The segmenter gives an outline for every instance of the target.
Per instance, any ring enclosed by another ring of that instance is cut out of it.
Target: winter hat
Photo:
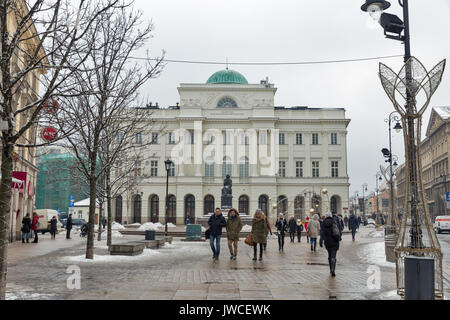
[[[326,212],[325,214],[325,218],[327,218],[332,217],[332,216],[331,212]]]

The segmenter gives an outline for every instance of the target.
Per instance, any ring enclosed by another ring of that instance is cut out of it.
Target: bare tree
[[[153,27],[151,23],[143,23],[141,19],[142,13],[124,6],[119,10],[108,10],[99,15],[91,30],[91,34],[88,38],[89,46],[93,48],[89,53],[89,57],[83,63],[82,71],[75,71],[71,80],[72,88],[60,94],[66,106],[64,112],[58,112],[58,122],[59,130],[64,134],[74,129],[76,133],[67,136],[67,144],[79,161],[80,167],[84,176],[89,183],[90,201],[86,258],[94,259],[94,230],[96,199],[99,189],[97,184],[125,148],[115,147],[107,161],[103,158],[99,158],[101,148],[105,143],[105,139],[110,141],[105,144],[111,146],[111,140],[116,132],[123,132],[126,128],[127,119],[141,118],[141,114],[149,111],[136,108],[138,102],[138,90],[146,81],[159,75],[162,70],[162,58],[157,59],[153,64],[149,58],[143,63],[138,63],[130,56],[144,46],[151,36],[151,32]],[[128,140],[118,140],[117,145],[128,145]],[[107,131],[118,125],[115,131]]]
[[[5,298],[7,266],[7,248],[11,202],[11,187],[14,149],[18,147],[22,148],[35,146],[36,127],[46,101],[52,98],[57,90],[61,91],[72,74],[81,67],[90,50],[89,43],[84,40],[88,31],[101,14],[117,6],[118,0],[105,0],[87,4],[85,0],[75,2],[67,0],[0,0],[0,121],[2,126],[1,143],[1,170],[0,201],[0,300]],[[36,89],[41,77],[45,72],[44,85],[40,91],[33,92],[24,97],[23,93],[28,89]]]

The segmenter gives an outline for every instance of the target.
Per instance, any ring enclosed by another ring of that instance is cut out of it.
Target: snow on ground
[[[114,230],[121,230],[125,229],[125,227],[119,223],[118,223],[114,221],[113,223],[112,221],[112,224],[111,229]]]
[[[128,226],[141,226],[141,224],[139,223],[135,223],[131,224],[126,225]]]
[[[252,227],[249,225],[244,225],[241,231],[244,232],[251,232]]]
[[[384,241],[380,241],[365,245],[358,253],[359,257],[368,264],[372,264],[377,265],[383,267],[388,267],[395,268],[395,263],[393,263],[386,261],[385,250],[385,245]]]
[[[143,253],[139,255],[133,256],[109,255],[95,255],[93,260],[85,258],[85,254],[80,255],[76,256],[67,256],[60,258],[61,261],[66,262],[81,262],[92,263],[127,262],[131,262],[139,260],[146,259],[153,256],[161,254],[159,251],[151,249],[144,249]]]
[[[113,230],[111,234],[111,237],[114,238],[121,238],[125,236],[118,231]]]
[[[368,233],[368,237],[375,238],[384,238],[384,232],[383,230],[379,231],[381,230],[373,230]]]
[[[137,229],[140,231],[148,231],[146,230],[157,231],[158,229],[158,225],[154,223],[150,222],[146,222]]]
[[[173,228],[177,226],[175,225],[174,224],[169,222],[168,224],[168,228]]]

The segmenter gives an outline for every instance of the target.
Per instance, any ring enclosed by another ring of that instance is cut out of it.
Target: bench
[[[158,248],[158,241],[156,240],[138,240],[140,241],[135,241],[139,243],[144,243],[146,247],[146,248],[153,249]]]
[[[141,254],[146,246],[146,244],[145,243],[135,242],[124,242],[126,243],[114,244],[110,245],[109,249],[110,255],[122,255],[133,256]]]

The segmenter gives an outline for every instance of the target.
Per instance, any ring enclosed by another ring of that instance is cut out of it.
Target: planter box
[[[125,255],[132,256],[141,254],[146,246],[146,244],[145,243],[133,242],[125,242],[127,243],[115,244],[110,246],[109,249],[110,255]]]

